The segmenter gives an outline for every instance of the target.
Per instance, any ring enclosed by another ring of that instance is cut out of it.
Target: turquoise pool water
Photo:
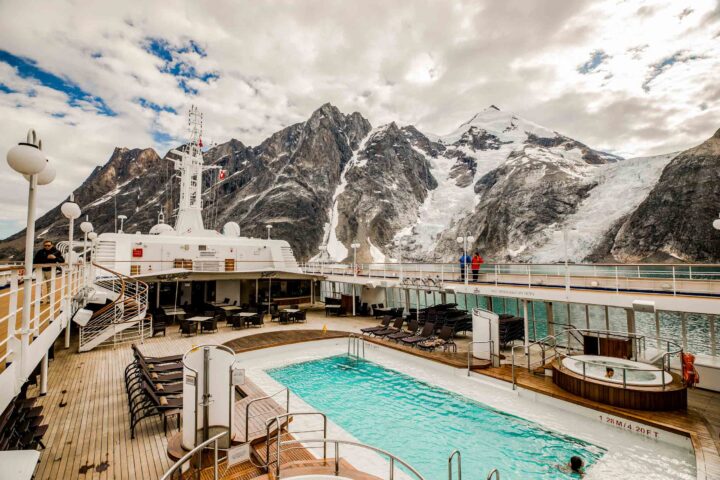
[[[282,367],[266,371],[272,378],[290,388],[294,393],[360,441],[391,452],[409,463],[429,480],[447,479],[447,457],[455,449],[460,449],[463,457],[463,479],[484,480],[491,468],[499,468],[503,479],[561,479],[578,478],[560,472],[556,466],[567,462],[572,455],[580,455],[589,467],[605,453],[604,449],[580,440],[544,429],[536,424],[491,408],[480,403],[368,361],[358,361],[342,355]]]

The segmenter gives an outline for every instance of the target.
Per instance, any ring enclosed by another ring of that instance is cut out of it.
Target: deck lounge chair
[[[424,325],[420,334],[400,339],[401,342],[405,345],[414,346],[418,343],[429,339],[433,335],[434,331],[434,323],[430,322],[426,322]]]
[[[143,419],[158,415],[163,417],[163,421],[164,433],[167,434],[167,417],[173,415],[177,416],[177,428],[180,429],[180,416],[182,409],[182,399],[173,397],[163,396],[156,395],[152,388],[144,382],[142,389],[143,396],[135,399],[134,405],[131,405],[130,415],[131,439],[135,439],[135,427]]]
[[[383,330],[372,332],[371,335],[379,337],[384,337],[384,336],[400,332],[403,324],[405,320],[401,317],[395,318],[392,326],[387,328]]]
[[[152,364],[170,364],[174,363],[181,362],[183,358],[182,354],[178,355],[174,355],[159,357],[148,356],[143,354],[135,343],[131,344],[131,349],[133,350],[133,354],[136,358],[138,357],[142,358],[145,363],[149,365]]]
[[[362,328],[361,330],[362,334],[370,334],[376,331],[380,331],[388,328],[392,320],[392,316],[386,316],[381,320],[381,324],[377,326],[371,327]]]
[[[446,351],[451,348],[453,352],[457,352],[457,346],[453,340],[454,330],[452,326],[444,325],[437,336],[417,343],[418,348],[429,351],[433,351],[438,348],[442,347],[444,351]]]
[[[410,337],[416,334],[419,329],[419,325],[416,319],[412,318],[410,321],[407,329],[402,331],[387,335],[385,339],[393,340],[397,342],[404,338]]]

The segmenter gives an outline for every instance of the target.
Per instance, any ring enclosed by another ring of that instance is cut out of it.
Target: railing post
[[[339,442],[336,441],[334,442],[335,446],[335,453],[334,470],[335,476],[339,476]]]
[[[34,307],[31,332],[32,330],[33,340],[38,335],[39,331],[40,309],[42,293],[42,289],[43,275],[41,266],[35,269],[35,276],[36,274],[34,297]]]
[[[394,480],[394,457],[390,457],[390,465],[389,480]]]
[[[672,273],[673,291],[673,295],[676,295],[676,290],[677,292],[676,285],[676,275],[675,266],[673,266],[672,269]]]
[[[12,270],[11,275],[10,287],[9,310],[8,309],[9,315],[7,320],[8,326],[8,338],[14,336],[17,329],[17,301],[19,286],[19,279],[18,270]]]
[[[218,439],[215,439],[214,444],[214,480],[218,480]]]

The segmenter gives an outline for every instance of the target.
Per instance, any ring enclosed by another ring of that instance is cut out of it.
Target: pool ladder
[[[461,452],[458,450],[454,450],[448,458],[448,480],[453,480],[453,458],[457,458],[457,480],[462,480],[461,459]],[[497,468],[491,470],[485,480],[500,480],[500,474]]]
[[[354,334],[350,334],[348,338],[348,349],[347,353],[349,357],[361,358],[365,358],[365,340],[361,337]]]

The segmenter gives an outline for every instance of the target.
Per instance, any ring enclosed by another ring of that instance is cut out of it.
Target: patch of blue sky
[[[160,105],[150,101],[144,98],[140,97],[136,101],[141,107],[150,109],[156,112],[166,112],[170,113],[177,114],[177,112],[173,107]]]
[[[609,58],[609,55],[602,50],[596,50],[591,53],[591,58],[586,62],[578,67],[577,71],[582,74],[587,74],[591,73],[596,70],[599,66]]]
[[[14,90],[2,83],[0,83],[0,92],[5,93],[15,93],[15,90]]]
[[[190,85],[190,80],[197,80],[206,83],[219,78],[218,72],[200,72],[191,64],[183,60],[182,56],[189,53],[195,54],[202,58],[207,56],[206,52],[195,40],[190,40],[185,44],[179,47],[171,45],[167,40],[160,38],[148,38],[145,42],[145,50],[160,59],[164,62],[160,69],[161,72],[173,75],[185,93],[193,95],[198,93],[198,89]]]
[[[95,96],[84,90],[77,84],[70,79],[61,77],[39,67],[34,60],[24,57],[17,56],[5,50],[0,50],[0,61],[12,66],[17,72],[20,77],[32,79],[44,86],[64,93],[68,98],[68,104],[73,107],[78,107],[86,109],[89,105],[100,114],[107,116],[116,116],[117,114],[106,104],[102,98]],[[28,95],[32,96],[35,92],[31,90]]]
[[[684,63],[703,58],[702,56],[691,54],[685,51],[678,51],[671,55],[662,59],[658,62],[650,66],[650,71],[643,83],[642,87],[645,92],[649,92],[651,83],[659,76],[661,75],[678,63]]]

